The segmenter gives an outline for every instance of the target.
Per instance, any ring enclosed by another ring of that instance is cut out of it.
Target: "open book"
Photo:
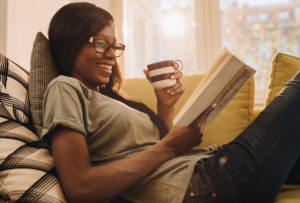
[[[173,121],[174,126],[188,126],[204,111],[208,108],[211,104],[216,103],[216,107],[214,109],[209,115],[207,119],[208,123],[212,121],[217,115],[226,105],[243,86],[253,75],[256,71],[245,64],[235,56],[229,52],[226,48],[224,48],[199,84],[176,116]]]

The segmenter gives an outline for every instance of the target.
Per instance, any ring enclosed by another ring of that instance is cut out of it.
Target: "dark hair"
[[[114,22],[114,20],[111,14],[105,10],[90,3],[83,2],[81,3],[71,3],[64,6],[59,10],[56,13],[51,20],[48,33],[51,53],[52,55],[59,73],[63,75],[70,76],[77,56],[84,44],[88,42],[89,37],[93,36],[106,27]],[[100,88],[100,93],[104,94],[108,96],[124,103],[131,107],[148,114],[153,122],[157,125],[162,136],[166,133],[165,129],[159,119],[153,111],[145,105],[134,101],[127,100],[117,92],[121,88],[123,80],[119,64],[117,63],[112,69],[112,75],[110,76],[109,83]]]
[[[69,76],[74,66],[74,62],[80,50],[84,44],[88,42],[89,37],[93,36],[110,24],[113,23],[113,18],[111,14],[105,10],[94,5],[89,3],[72,3],[64,6],[59,10],[56,13],[51,20],[48,33],[51,52],[59,72],[64,75]]]
[[[103,29],[107,26],[113,23],[113,18],[111,14],[105,10],[92,4],[83,2],[81,3],[74,3],[68,4],[64,6],[59,10],[55,14],[50,23],[48,34],[49,36],[50,49],[59,73],[63,75],[70,76],[72,71],[74,67],[75,60],[80,50],[84,44],[88,41],[89,37],[96,35],[99,31]],[[109,89],[118,85],[117,89],[121,88],[122,78],[120,68],[118,62],[113,68],[113,71],[108,84],[106,85]]]

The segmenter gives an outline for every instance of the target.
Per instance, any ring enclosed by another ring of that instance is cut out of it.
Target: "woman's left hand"
[[[177,71],[172,75],[170,79],[175,80],[176,80],[176,84],[170,87],[161,89],[154,89],[157,99],[158,104],[161,105],[170,107],[174,105],[178,100],[183,93],[184,91],[183,82],[180,80],[182,76],[183,75],[181,71]],[[149,81],[151,82],[151,80],[147,70],[144,70],[144,73]]]

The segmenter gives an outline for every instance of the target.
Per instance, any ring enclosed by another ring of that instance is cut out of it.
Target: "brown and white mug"
[[[149,64],[147,66],[148,71],[151,81],[152,84],[155,89],[161,89],[165,88],[170,87],[176,84],[176,80],[174,80],[170,79],[171,75],[175,73],[177,71],[181,71],[183,68],[183,63],[181,60],[177,59],[178,60],[167,60]]]

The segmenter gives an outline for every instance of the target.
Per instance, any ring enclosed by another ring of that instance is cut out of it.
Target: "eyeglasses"
[[[108,41],[102,38],[90,37],[89,40],[90,43],[93,43],[95,50],[97,53],[104,54],[110,49],[112,48],[114,52],[116,57],[117,57],[121,56],[125,49],[125,45],[120,43],[116,43],[110,44],[112,43],[106,42]]]

